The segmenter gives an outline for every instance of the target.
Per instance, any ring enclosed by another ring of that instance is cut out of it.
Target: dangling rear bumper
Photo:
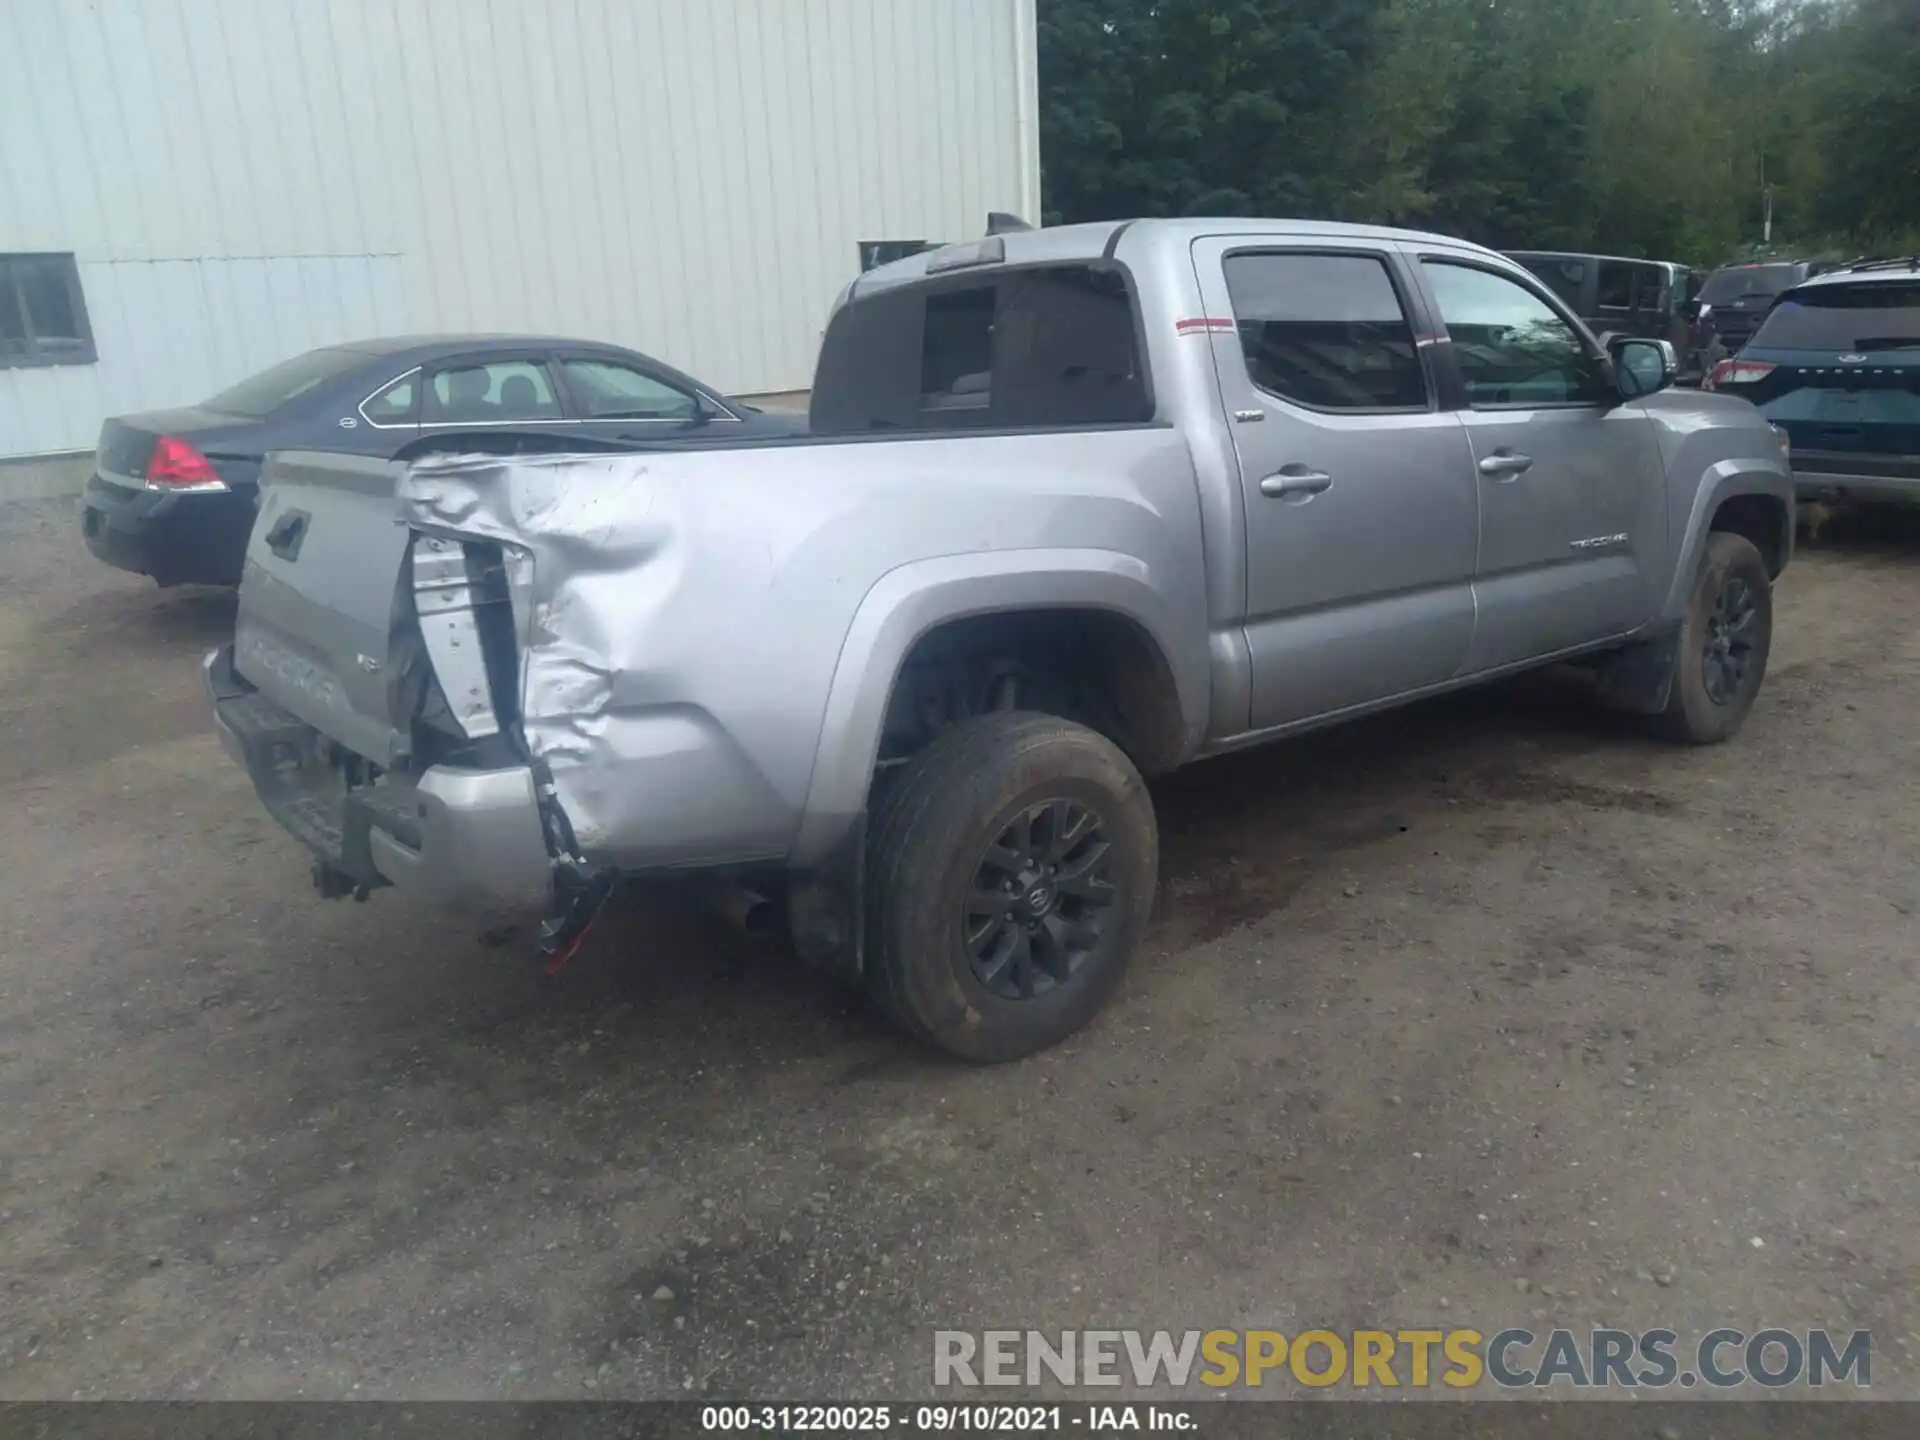
[[[416,778],[386,773],[370,784],[349,785],[348,757],[322,733],[266,698],[234,670],[231,645],[208,654],[202,670],[218,733],[226,750],[247,772],[262,803],[278,822],[351,886],[369,890],[393,885],[450,906],[544,907],[552,898],[554,865],[544,832],[533,772],[529,767],[476,770],[431,765]]]

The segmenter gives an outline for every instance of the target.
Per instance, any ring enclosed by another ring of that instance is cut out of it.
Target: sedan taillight
[[[146,469],[145,478],[150,485],[167,488],[207,490],[226,489],[225,484],[207,457],[195,446],[180,437],[162,434],[157,439]]]

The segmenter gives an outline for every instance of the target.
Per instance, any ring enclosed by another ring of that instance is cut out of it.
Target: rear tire
[[[1655,718],[1655,728],[1668,739],[1691,744],[1717,744],[1733,736],[1745,721],[1764,678],[1771,640],[1771,579],[1763,557],[1751,541],[1736,533],[1712,531],[1682,624],[1669,699],[1664,711]]]
[[[1083,726],[1040,713],[996,712],[955,723],[913,757],[879,803],[870,843],[867,931],[869,989],[892,1018],[926,1042],[972,1062],[1003,1062],[1047,1048],[1086,1024],[1116,986],[1147,923],[1157,877],[1157,823],[1141,776],[1117,746]]]

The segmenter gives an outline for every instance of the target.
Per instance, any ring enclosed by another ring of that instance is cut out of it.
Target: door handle
[[[289,562],[296,561],[307,530],[309,516],[305,511],[289,511],[273,522],[265,537],[265,542],[270,551],[280,558]]]
[[[1478,468],[1482,474],[1501,481],[1512,481],[1534,464],[1533,457],[1502,447],[1479,461]]]
[[[1279,471],[1262,479],[1259,487],[1263,495],[1296,503],[1303,503],[1329,489],[1333,481],[1329,474],[1296,463],[1283,466]]]

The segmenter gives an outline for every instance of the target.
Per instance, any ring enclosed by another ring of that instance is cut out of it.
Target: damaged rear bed
[[[207,656],[204,674],[223,744],[247,770],[267,808],[314,853],[321,892],[361,896],[391,883],[453,906],[551,910],[549,950],[561,950],[618,875],[660,864],[736,864],[782,853],[793,800],[777,796],[676,676],[686,638],[687,486],[659,473],[686,464],[673,456],[434,457],[407,465],[342,455],[297,453],[270,459],[242,584],[234,644]]]

